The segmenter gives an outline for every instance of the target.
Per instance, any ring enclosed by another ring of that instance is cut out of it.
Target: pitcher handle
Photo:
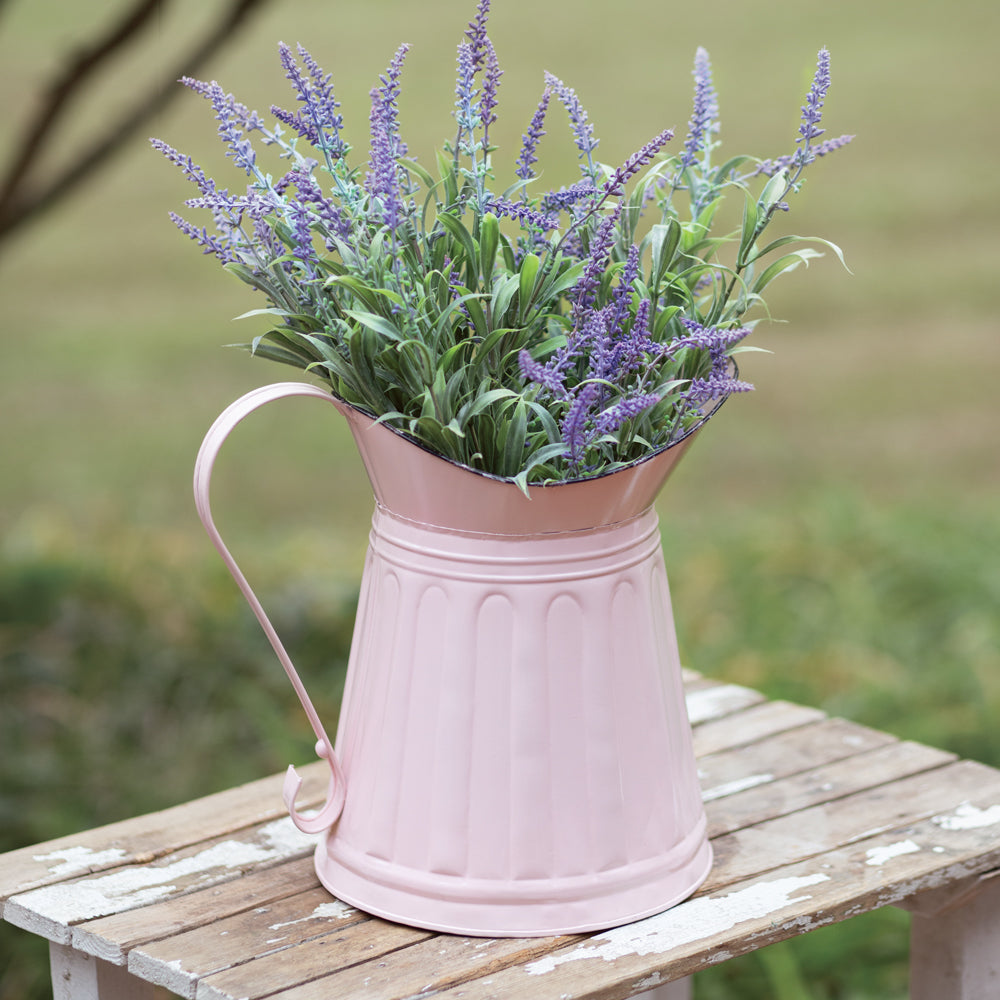
[[[229,406],[215,421],[204,438],[197,457],[194,476],[194,493],[197,512],[208,535],[252,610],[292,684],[317,739],[316,750],[317,756],[327,761],[331,771],[325,803],[316,815],[305,816],[296,809],[295,800],[303,782],[292,765],[288,767],[283,786],[283,800],[296,827],[304,833],[314,834],[324,832],[340,816],[345,799],[345,780],[340,763],[309,696],[280,639],[245,577],[222,540],[212,517],[209,500],[211,475],[220,448],[233,429],[247,416],[270,401],[291,396],[314,396],[336,405],[339,401],[329,392],[305,383],[285,382],[261,387],[246,394]]]

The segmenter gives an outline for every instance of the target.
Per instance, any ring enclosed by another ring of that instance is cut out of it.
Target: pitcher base
[[[317,846],[314,865],[321,884],[340,900],[374,916],[415,927],[464,936],[501,937],[534,937],[581,933],[619,926],[662,912],[690,897],[707,878],[712,862],[712,850],[701,825],[664,857],[585,876],[503,881],[415,871],[342,848],[328,830]]]

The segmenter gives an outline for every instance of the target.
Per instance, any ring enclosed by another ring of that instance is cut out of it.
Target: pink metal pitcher
[[[314,858],[319,879],[335,896],[375,915],[421,927],[461,934],[511,936],[571,933],[615,926],[661,911],[689,896],[707,876],[711,860],[686,708],[654,499],[692,437],[626,469],[590,480],[530,488],[530,499],[511,483],[444,460],[315,386],[284,382],[249,393],[224,411],[204,439],[195,470],[195,497],[202,522],[253,609],[299,696],[331,771],[328,799],[317,815],[303,816],[293,804],[301,782],[289,767],[284,799],[298,828],[322,835]],[[297,394],[331,402],[348,420],[371,481],[376,501],[335,748],[331,743],[278,636],[215,528],[209,506],[210,471],[222,442],[243,417],[271,400]]]

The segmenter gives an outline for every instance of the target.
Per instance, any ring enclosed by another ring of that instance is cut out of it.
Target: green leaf
[[[757,236],[758,211],[757,204],[751,197],[747,196],[744,202],[744,210],[739,247],[737,255],[737,266],[741,267],[746,265],[746,258]]]
[[[765,287],[779,275],[792,270],[803,264],[808,265],[809,260],[823,255],[815,251],[803,249],[781,257],[769,266],[753,283],[751,287],[751,292],[758,295]]]
[[[395,342],[404,340],[404,334],[393,324],[383,317],[373,313],[354,310],[346,310],[345,314],[365,327]]]
[[[507,274],[494,283],[491,307],[492,320],[494,327],[501,323],[514,296],[518,293],[520,284],[519,276],[514,274]]]
[[[783,169],[772,176],[764,188],[758,201],[757,210],[759,215],[765,218],[779,202],[787,191],[788,187],[787,176],[787,170]]]
[[[513,475],[522,468],[524,461],[525,445],[527,426],[527,408],[525,403],[522,399],[514,408],[513,413],[508,420],[504,444],[503,461],[504,475]]]
[[[475,243],[471,234],[458,218],[448,213],[438,214],[437,220],[460,245],[465,256],[467,266],[471,267],[474,273],[478,274],[478,255]]]
[[[499,243],[499,224],[496,216],[491,213],[485,213],[480,220],[479,233],[480,252],[479,257],[479,266],[485,288],[489,290],[491,286],[493,272],[495,268]]]
[[[462,407],[458,414],[458,420],[463,424],[475,417],[494,404],[498,400],[515,397],[516,393],[509,389],[503,388],[496,388],[476,396]]]
[[[540,266],[540,258],[533,254],[527,254],[522,261],[519,276],[519,319],[523,322],[528,308],[533,298],[536,280]]]

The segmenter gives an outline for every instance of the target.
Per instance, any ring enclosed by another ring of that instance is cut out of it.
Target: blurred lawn
[[[753,6],[713,0],[670,8],[644,0],[542,4],[495,0],[491,33],[503,67],[497,161],[513,160],[547,68],[576,88],[594,123],[604,160],[617,163],[667,124],[685,134],[695,46],[709,48],[721,103],[724,152],[788,152],[819,46],[832,49],[834,81],[824,116],[831,134],[858,133],[853,146],[816,165],[786,224],[790,231],[827,236],[845,248],[852,275],[827,258],[773,286],[772,311],[788,325],[760,325],[755,341],[776,353],[748,356],[742,368],[759,392],[728,402],[665,491],[660,507],[684,656],[689,665],[1000,764],[992,717],[1000,707],[996,385],[1000,371],[995,289],[1000,271],[996,48],[1000,11],[988,0],[898,5],[808,0]],[[177,233],[165,215],[194,190],[140,139],[96,183],[7,248],[0,259],[3,359],[0,365],[0,669],[9,719],[0,729],[0,847],[11,847],[194,795],[283,764],[293,751],[308,760],[307,734],[266,646],[220,576],[194,514],[189,481],[198,442],[218,411],[249,387],[299,375],[220,346],[253,335],[252,321],[229,322],[257,302]],[[338,663],[366,540],[370,493],[344,427],[327,411],[296,400],[257,417],[235,434],[221,461],[214,505],[236,552],[295,629],[294,651],[319,678],[326,656]],[[253,108],[288,101],[275,51],[277,40],[302,41],[333,74],[356,147],[367,139],[367,92],[401,40],[411,42],[401,109],[405,140],[424,162],[451,130],[454,46],[474,6],[471,0],[279,0],[208,72]],[[899,997],[906,920],[890,913],[860,932],[833,928],[779,953],[702,978],[701,998],[773,996],[769,983],[801,964],[812,997]],[[80,30],[90,31],[120,6],[112,0],[19,0],[0,18],[0,150],[31,111],[33,87]],[[179,16],[162,17],[149,50],[121,61],[101,84],[106,107],[119,106],[206,17],[203,0],[185,0]],[[188,94],[148,128],[231,182],[204,103]],[[573,148],[554,113],[542,148],[553,186],[574,179]],[[29,997],[31,973],[15,960],[0,977],[0,997]],[[102,112],[81,106],[58,157],[100,124]],[[871,943],[859,972],[840,957],[862,937]],[[229,670],[245,681],[238,694],[225,687]],[[114,728],[119,716],[140,720],[125,731]]]

